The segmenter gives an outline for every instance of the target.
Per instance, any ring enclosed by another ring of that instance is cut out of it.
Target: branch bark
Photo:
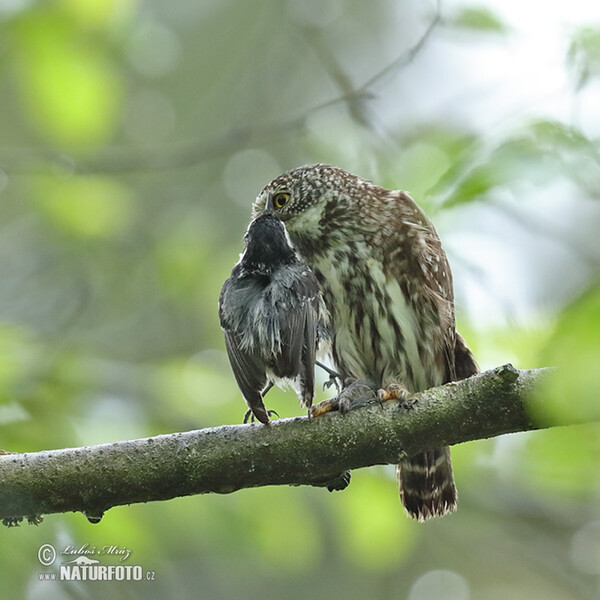
[[[549,426],[534,419],[544,401],[533,391],[550,369],[517,370],[509,364],[461,381],[434,388],[414,396],[416,402],[411,409],[400,408],[396,403],[375,404],[344,414],[332,413],[310,420],[305,417],[278,420],[269,425],[231,425],[87,447],[0,456],[0,517],[7,524],[16,524],[22,517],[59,512],[83,511],[92,522],[113,506],[166,499],[201,493],[228,493],[244,488],[271,485],[325,485],[346,470],[381,464],[396,463],[402,458],[436,446],[448,445]]]

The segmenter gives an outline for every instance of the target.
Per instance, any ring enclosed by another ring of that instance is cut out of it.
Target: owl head
[[[349,215],[359,199],[365,196],[366,189],[373,185],[337,167],[323,164],[300,166],[281,175],[269,183],[259,194],[253,205],[252,214],[254,218],[266,211],[270,211],[285,223],[290,234],[303,234],[320,235],[324,233],[324,229],[342,225]]]

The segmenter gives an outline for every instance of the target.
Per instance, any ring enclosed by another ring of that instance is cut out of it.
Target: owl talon
[[[381,388],[376,392],[381,405],[384,402],[391,400],[398,400],[401,407],[407,409],[412,408],[416,402],[416,399],[409,399],[410,394],[406,388],[400,384],[392,384],[385,388]]]
[[[326,486],[329,492],[338,491],[344,490],[350,483],[351,476],[350,471],[345,471],[337,477],[327,482]]]
[[[324,487],[330,492],[343,490],[349,485],[351,478],[350,471],[345,471],[340,473],[333,477],[325,478],[320,480],[316,480],[310,484],[316,487]]]
[[[322,401],[313,406],[309,408],[308,414],[309,418],[314,418],[333,411],[339,410],[338,395],[336,397]]]

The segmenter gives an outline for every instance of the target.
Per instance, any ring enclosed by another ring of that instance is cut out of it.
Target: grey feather
[[[268,413],[264,405],[261,393],[270,379],[290,381],[295,387],[302,406],[311,406],[314,394],[314,365],[318,346],[326,329],[326,314],[316,278],[291,246],[283,222],[266,213],[251,223],[246,234],[244,253],[222,288],[219,303],[220,322],[225,334],[226,347],[234,375],[247,404],[257,418],[264,423],[268,422]]]

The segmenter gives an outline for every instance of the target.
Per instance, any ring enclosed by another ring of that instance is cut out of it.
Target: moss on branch
[[[0,456],[0,518],[11,524],[23,516],[82,510],[92,521],[113,506],[160,500],[201,493],[228,493],[244,488],[271,485],[323,485],[346,470],[397,462],[401,458],[435,446],[449,445],[547,426],[531,418],[542,399],[533,391],[549,369],[518,371],[509,364],[461,381],[434,388],[414,396],[416,401],[412,409],[401,408],[396,403],[374,404],[346,414],[331,413],[315,419],[300,417],[275,421],[270,424],[232,425],[85,447]]]

